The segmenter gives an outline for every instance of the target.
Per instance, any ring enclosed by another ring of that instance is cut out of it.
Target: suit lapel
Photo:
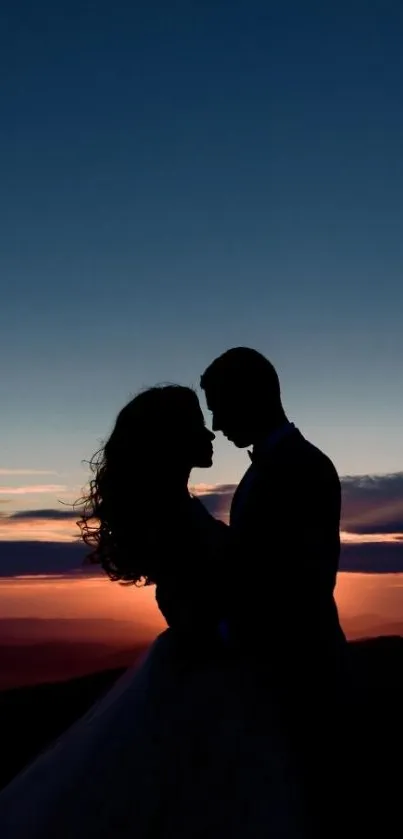
[[[242,512],[250,494],[250,490],[254,482],[256,475],[256,465],[251,464],[238,485],[233,497],[230,510],[230,526],[233,526],[238,521],[240,513]]]
[[[236,490],[233,497],[230,512],[230,526],[237,525],[250,501],[255,483],[262,471],[269,476],[271,472],[273,464],[279,458],[286,452],[293,448],[295,442],[300,440],[303,437],[297,428],[293,428],[292,432],[277,443],[277,445],[262,454],[252,462],[251,466],[247,469]]]

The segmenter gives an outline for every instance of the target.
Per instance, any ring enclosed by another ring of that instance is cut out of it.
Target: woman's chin
[[[204,458],[195,463],[194,468],[211,468],[213,464],[213,458],[214,457],[211,456]]]

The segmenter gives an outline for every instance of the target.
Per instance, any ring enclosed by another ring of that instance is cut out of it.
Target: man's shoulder
[[[288,480],[290,476],[299,473],[303,473],[313,478],[320,475],[334,481],[339,481],[337,470],[330,457],[317,446],[304,437],[296,427],[295,431],[282,441],[271,454],[259,461],[261,475],[273,476],[275,474],[282,475],[284,480]]]
[[[299,429],[294,428],[293,433],[281,440],[276,447],[258,459],[258,470],[254,484],[256,489],[274,485],[278,486],[285,485],[289,486],[290,482],[298,483],[311,483],[315,485],[332,484],[335,488],[341,483],[335,466],[329,456],[318,447],[303,436]]]
[[[339,481],[338,472],[331,458],[317,446],[307,439],[299,432],[295,437],[294,446],[294,454],[290,450],[288,455],[292,458],[299,464],[301,468],[306,468],[315,473],[320,473],[328,477],[329,480]]]

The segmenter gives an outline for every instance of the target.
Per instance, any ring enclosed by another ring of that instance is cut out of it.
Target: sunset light
[[[359,3],[250,0],[107,2],[3,0],[1,17],[0,262],[0,712],[3,725],[0,754],[0,839],[221,839],[339,837],[394,839],[401,816],[401,731],[403,644],[403,1]]]

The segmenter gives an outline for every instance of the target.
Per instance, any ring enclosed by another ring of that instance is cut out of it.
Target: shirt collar
[[[287,421],[266,437],[258,444],[253,446],[253,450],[248,453],[252,462],[256,460],[256,458],[266,454],[270,451],[285,437],[295,429],[294,423]]]

